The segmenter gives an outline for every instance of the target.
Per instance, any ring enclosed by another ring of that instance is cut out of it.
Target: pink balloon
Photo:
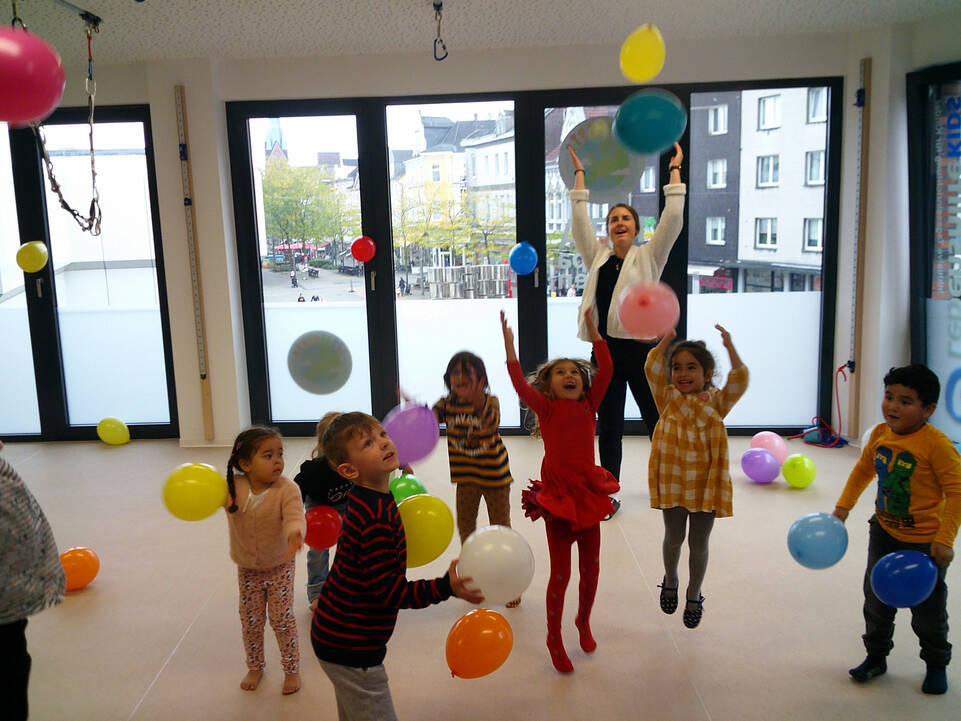
[[[635,338],[649,339],[661,336],[676,325],[680,314],[679,302],[675,292],[666,284],[661,282],[633,284],[622,292],[618,304],[618,317],[625,330]]]
[[[755,435],[752,439],[750,443],[751,448],[759,448],[767,450],[773,454],[777,460],[779,464],[783,464],[789,453],[788,447],[784,438],[777,434],[770,431],[762,431]]]
[[[64,90],[65,78],[61,60],[57,52],[40,37],[24,30],[7,27],[0,29],[0,120],[14,127],[27,125],[45,118],[58,106]]]

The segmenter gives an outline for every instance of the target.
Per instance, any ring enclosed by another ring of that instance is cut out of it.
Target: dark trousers
[[[886,657],[893,647],[894,620],[897,609],[885,604],[877,598],[871,586],[870,579],[874,566],[884,556],[895,551],[914,550],[930,554],[930,544],[912,544],[897,540],[886,532],[874,516],[869,520],[870,528],[867,565],[864,580],[864,592],[865,600],[863,609],[866,631],[862,637],[868,654]],[[938,567],[938,578],[932,594],[922,603],[910,609],[912,617],[911,625],[920,642],[921,651],[920,656],[928,665],[944,667],[950,662],[952,645],[948,642],[947,589],[945,581],[946,567]]]
[[[654,345],[625,339],[607,338],[607,343],[613,360],[613,374],[610,384],[598,409],[597,429],[599,446],[600,464],[619,481],[622,452],[626,391],[628,385],[641,412],[649,437],[653,436],[654,427],[660,417],[644,372],[644,365],[648,353]],[[596,360],[592,353],[592,362],[596,365]]]
[[[31,658],[27,651],[25,631],[27,620],[22,619],[9,623],[0,625],[0,702],[3,706],[0,716],[7,721],[25,721],[28,717],[28,683],[31,664]]]

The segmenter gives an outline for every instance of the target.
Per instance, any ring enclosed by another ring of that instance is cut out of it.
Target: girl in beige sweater
[[[291,694],[300,689],[299,656],[296,623],[293,611],[295,565],[294,556],[302,546],[306,528],[305,514],[298,485],[283,475],[284,466],[282,437],[272,428],[252,427],[240,433],[235,441],[227,467],[228,499],[225,505],[230,533],[230,556],[238,566],[240,601],[239,605],[248,672],[240,684],[244,690],[255,690],[264,674],[264,625],[268,618],[278,640],[285,677],[282,693]]]

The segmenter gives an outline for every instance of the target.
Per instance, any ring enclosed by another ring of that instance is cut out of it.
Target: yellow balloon
[[[620,68],[623,75],[630,80],[637,82],[646,82],[656,77],[663,67],[665,60],[665,47],[662,35],[656,26],[649,24],[644,24],[631,33],[623,43],[620,52]]]
[[[16,262],[20,268],[29,273],[34,273],[40,271],[46,264],[48,260],[48,250],[44,243],[40,241],[31,241],[21,245],[16,254]]]
[[[782,474],[787,482],[792,486],[796,488],[804,488],[810,485],[816,477],[816,467],[812,459],[805,454],[797,453],[788,456],[782,465]]]
[[[179,466],[168,476],[163,489],[163,500],[170,513],[181,520],[190,521],[204,520],[225,504],[228,492],[226,480],[213,466],[201,463],[187,463]]]
[[[127,443],[130,439],[129,429],[123,421],[117,418],[111,417],[104,417],[97,425],[97,433],[99,438],[104,442],[111,445],[121,445]]]
[[[436,559],[446,550],[453,536],[454,523],[451,511],[442,500],[428,494],[418,494],[407,497],[397,506],[405,529],[407,549],[407,566],[411,568],[424,565]]]

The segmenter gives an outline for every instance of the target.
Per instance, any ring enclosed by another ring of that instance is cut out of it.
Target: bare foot
[[[506,605],[507,608],[517,608],[521,603],[521,599],[519,596],[518,598],[508,602]]]
[[[294,673],[290,674],[286,674],[282,692],[283,695],[289,695],[295,693],[300,690],[301,686],[300,676],[299,673]]]
[[[256,689],[263,676],[263,670],[249,670],[246,676],[241,680],[240,687],[245,690],[252,691]]]

